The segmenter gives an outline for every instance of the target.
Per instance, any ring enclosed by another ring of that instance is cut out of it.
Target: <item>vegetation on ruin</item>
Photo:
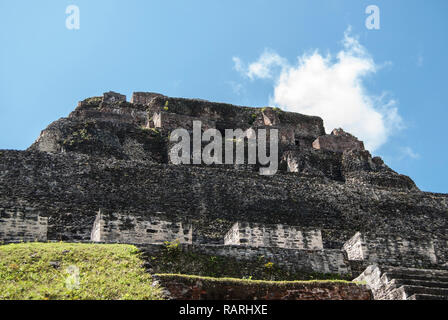
[[[289,280],[324,280],[328,281],[337,280],[349,280],[350,276],[346,275],[312,272],[293,272],[282,266],[267,259],[263,256],[249,260],[239,260],[235,258],[222,256],[215,256],[183,250],[182,245],[176,241],[172,242],[165,242],[164,248],[157,254],[148,256],[153,272],[163,274],[176,274],[193,275],[220,278],[236,278],[260,280],[280,281]]]
[[[97,105],[103,101],[103,97],[101,96],[97,96],[99,97],[92,97],[88,98],[83,101],[84,104],[95,105]]]
[[[141,126],[140,129],[147,132],[151,132],[157,135],[161,134],[160,133],[160,131],[155,128],[151,127]]]
[[[315,283],[326,284],[342,283],[347,284],[361,284],[360,282],[356,282],[345,280],[306,280],[284,281],[255,280],[248,279],[230,278],[229,277],[219,278],[203,276],[188,275],[180,274],[156,274],[156,276],[160,278],[171,279],[181,279],[185,282],[189,282],[193,283],[199,280],[204,283],[208,283],[235,284],[239,284],[251,286],[292,286],[302,284],[306,285]]]
[[[256,113],[252,113],[250,116],[249,123],[251,126],[256,120],[258,115]]]
[[[76,144],[81,144],[85,142],[94,140],[94,138],[90,132],[89,131],[94,124],[92,123],[87,123],[87,122],[81,125],[82,126],[74,130],[73,130],[67,138],[63,140],[63,145],[66,146],[72,146]]]
[[[34,243],[0,245],[0,300],[10,299],[19,300],[37,299],[44,300],[86,299],[90,300],[161,299],[161,289],[157,286],[152,286],[152,278],[145,270],[143,261],[136,247],[131,245],[106,244]]]

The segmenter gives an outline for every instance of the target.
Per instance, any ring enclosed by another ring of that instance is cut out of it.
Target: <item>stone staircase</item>
[[[360,276],[353,280],[358,281],[366,282],[367,286],[371,289],[375,300],[448,300],[448,270],[417,269],[413,268],[395,267],[370,265]]]

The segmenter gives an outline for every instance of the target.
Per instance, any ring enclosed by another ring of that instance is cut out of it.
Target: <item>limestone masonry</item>
[[[84,99],[68,117],[59,119],[48,126],[26,151],[0,150],[0,242],[32,241],[89,241],[107,243],[131,243],[139,245],[148,257],[148,269],[174,268],[172,263],[158,264],[151,261],[164,257],[164,249],[178,248],[185,257],[207,257],[204,263],[183,265],[192,274],[210,273],[210,263],[218,259],[227,265],[237,264],[241,270],[219,269],[219,274],[249,277],[259,269],[262,278],[275,278],[274,270],[293,279],[335,274],[345,279],[362,279],[372,291],[373,297],[380,299],[434,299],[447,297],[448,277],[448,195],[421,191],[410,178],[393,171],[378,157],[373,157],[356,137],[337,128],[327,135],[321,118],[288,112],[269,107],[258,108],[242,107],[196,99],[171,98],[157,93],[136,92],[129,103],[122,94],[107,92],[103,96]],[[271,177],[258,175],[260,164],[192,165],[174,165],[169,161],[170,133],[177,127],[192,131],[192,122],[201,120],[203,130],[214,128],[224,134],[225,129],[277,129],[279,134],[279,172]],[[189,290],[197,290],[195,282]]]
[[[224,245],[239,245],[263,247],[275,247],[291,249],[300,249],[321,250],[323,249],[322,238],[320,230],[313,230],[302,232],[299,228],[292,226],[275,225],[275,226],[257,224],[243,223],[236,223],[224,237]]]

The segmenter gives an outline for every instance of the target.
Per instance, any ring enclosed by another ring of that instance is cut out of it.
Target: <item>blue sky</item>
[[[48,124],[73,110],[79,100],[113,90],[130,96],[133,91],[151,91],[179,97],[193,97],[251,106],[262,106],[287,100],[288,95],[276,97],[274,93],[279,84],[282,72],[298,71],[302,82],[287,82],[288,94],[295,93],[294,85],[310,83],[298,58],[306,59],[318,50],[317,57],[325,59],[325,74],[342,64],[337,54],[350,52],[344,46],[344,33],[364,50],[360,61],[372,62],[374,66],[369,72],[354,75],[359,97],[376,101],[369,106],[372,116],[375,110],[386,107],[397,112],[400,121],[391,126],[373,153],[382,157],[394,170],[412,177],[424,191],[448,192],[447,150],[446,145],[448,112],[446,105],[448,54],[447,20],[448,0],[421,1],[298,0],[282,1],[253,0],[237,1],[194,0],[126,1],[100,0],[41,1],[1,0],[0,5],[0,149],[26,149]],[[281,63],[269,65],[273,68],[271,77],[249,76],[249,68],[267,52],[287,64],[286,71]],[[365,27],[366,7],[372,4],[379,6],[381,19],[380,30],[369,30]],[[73,4],[80,8],[80,30],[67,30],[65,23],[67,6]],[[324,108],[323,118],[341,115],[349,117],[344,102],[345,96],[340,93],[338,103]],[[326,103],[313,101],[316,110]],[[307,87],[301,86],[296,89],[306,95]],[[334,87],[338,94],[347,87]],[[235,58],[244,64],[237,69]],[[359,125],[353,130],[362,130],[363,125]]]

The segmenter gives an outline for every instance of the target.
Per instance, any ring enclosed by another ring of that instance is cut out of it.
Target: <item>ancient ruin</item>
[[[448,297],[448,195],[421,191],[410,178],[393,171],[378,157],[373,157],[356,137],[338,128],[327,136],[321,118],[288,112],[269,107],[258,108],[242,107],[196,99],[171,98],[157,93],[134,92],[130,103],[122,94],[108,92],[102,96],[82,100],[71,114],[50,124],[26,151],[0,150],[0,242],[36,241],[68,241],[137,244],[147,256],[162,256],[167,244],[197,260],[199,264],[182,266],[192,274],[208,274],[212,262],[218,259],[225,265],[238,265],[238,269],[217,268],[220,275],[269,278],[307,279],[332,274],[345,279],[365,281],[375,299],[443,299]],[[240,163],[217,165],[176,165],[169,162],[170,132],[181,127],[191,132],[194,120],[200,120],[204,129],[213,128],[224,134],[225,129],[277,129],[279,134],[278,172],[271,176],[263,176],[258,173],[263,164]],[[206,257],[208,270],[199,266],[200,257]],[[149,270],[162,268],[148,258]]]

